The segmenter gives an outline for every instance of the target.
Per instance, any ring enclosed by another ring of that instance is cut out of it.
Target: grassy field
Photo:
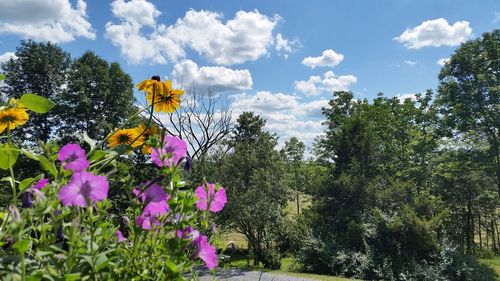
[[[352,279],[339,277],[322,275],[315,274],[299,273],[294,273],[282,271],[270,271],[273,273],[289,276],[296,277],[326,281],[358,281],[358,279]]]
[[[487,259],[480,259],[479,261],[484,264],[489,266],[490,267],[495,270],[495,271],[500,277],[500,256],[496,257],[495,257]]]
[[[248,243],[244,235],[236,232],[228,232],[221,235],[219,239],[219,249],[225,249],[224,254],[230,255],[230,248],[226,247],[230,241],[234,242],[237,250],[235,255],[233,255],[227,260],[221,263],[224,268],[238,268],[252,270],[259,270],[287,276],[306,278],[315,280],[336,281],[355,281],[358,279],[352,279],[340,277],[314,274],[302,273],[294,272],[292,259],[287,258],[282,260],[282,266],[280,270],[269,271],[260,266],[258,267],[254,267],[251,261],[247,259],[246,255],[248,247]],[[310,196],[302,194],[299,198],[300,202],[300,210],[309,207],[311,204],[311,200]],[[290,217],[295,217],[297,213],[296,201],[290,201],[287,206],[287,212]]]

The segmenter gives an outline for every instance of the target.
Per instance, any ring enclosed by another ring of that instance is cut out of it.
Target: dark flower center
[[[66,160],[67,163],[73,162],[77,160],[78,158],[78,156],[74,154],[71,154]]]
[[[0,118],[0,122],[4,123],[7,122],[12,122],[17,121],[17,117],[16,119],[15,116],[11,115],[5,115],[1,120]]]
[[[156,75],[151,77],[152,80],[161,81],[160,76]]]
[[[130,141],[130,137],[128,135],[124,134],[123,134],[119,136],[119,142],[122,143],[128,143]]]
[[[87,181],[85,181],[82,185],[80,189],[80,192],[83,196],[86,199],[90,198],[92,188],[89,182]]]

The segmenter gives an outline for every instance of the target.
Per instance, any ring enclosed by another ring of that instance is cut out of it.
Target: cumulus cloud
[[[295,89],[299,91],[308,96],[314,96],[323,93],[327,92],[331,93],[335,91],[347,91],[350,85],[357,82],[357,77],[350,75],[345,75],[337,76],[331,71],[327,71],[323,76],[323,78],[319,76],[312,76],[307,80],[295,81]]]
[[[14,34],[22,37],[39,41],[50,41],[58,43],[70,42],[79,37],[90,39],[95,39],[95,32],[87,19],[86,10],[86,2],[82,0],[78,0],[74,8],[69,0],[54,0],[50,1],[28,0],[11,0],[9,1],[0,1],[0,33],[10,34]]]
[[[7,62],[10,58],[16,59],[18,57],[16,57],[14,52],[7,52],[1,55],[0,56],[0,64],[3,63]]]
[[[113,15],[119,19],[119,23],[107,22],[106,27],[106,35],[114,45],[120,47],[122,54],[131,63],[149,62],[158,63],[176,62],[186,56],[186,48],[188,47],[206,58],[209,62],[222,65],[228,65],[239,64],[250,61],[254,61],[267,54],[269,47],[275,44],[273,31],[280,19],[278,15],[271,17],[261,14],[258,10],[248,11],[238,11],[231,20],[224,21],[222,14],[215,12],[200,10],[201,11],[190,10],[172,26],[159,23],[157,19],[160,13],[153,4],[142,0],[134,0],[126,2],[122,0],[115,0],[111,5]],[[286,51],[294,49],[289,41],[281,37],[280,50]],[[142,28],[147,26],[153,29],[148,34]]]
[[[253,95],[245,94],[231,95],[231,108],[236,118],[240,114],[245,111],[252,111],[262,116],[266,121],[266,129],[273,133],[275,133],[279,136],[281,145],[288,139],[294,136],[305,142],[306,146],[311,146],[314,138],[323,132],[324,128],[322,122],[324,118],[321,112],[321,108],[328,105],[328,100],[324,99],[303,102],[299,97],[282,93],[273,93],[266,91],[262,91]]]
[[[302,64],[303,64],[313,69],[316,67],[333,67],[339,64],[344,58],[345,57],[341,54],[337,53],[331,49],[326,49],[328,50],[323,51],[322,55],[318,57],[307,57],[303,59]]]
[[[186,86],[194,86],[198,88],[206,88],[218,92],[242,90],[247,90],[252,88],[253,82],[249,69],[235,70],[221,66],[204,66],[200,67],[194,62],[190,60],[186,60],[174,65],[172,75],[175,84],[182,84]]]
[[[417,49],[429,46],[438,47],[443,45],[450,46],[456,46],[470,38],[472,30],[469,26],[469,22],[465,21],[459,21],[454,23],[453,25],[449,25],[447,21],[443,18],[437,18],[439,19],[425,21],[416,27],[406,29],[399,37],[393,38],[396,40],[404,44],[404,46],[410,49]]]
[[[438,65],[443,66],[448,62],[450,61],[450,58],[442,58],[438,60],[437,63]]]

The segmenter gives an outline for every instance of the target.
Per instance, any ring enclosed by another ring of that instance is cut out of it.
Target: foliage
[[[450,133],[453,129],[463,133],[475,131],[489,144],[490,171],[496,173],[497,188],[500,195],[500,117],[498,113],[500,109],[500,84],[498,72],[500,68],[500,30],[498,29],[490,33],[484,33],[481,38],[463,43],[450,58],[449,62],[443,67],[439,75],[439,93],[436,99],[436,104],[440,107],[440,112],[443,116],[443,122]],[[461,137],[460,133],[454,137]]]
[[[99,143],[86,137],[90,150],[86,151],[77,144],[68,144],[60,147],[54,142],[43,143],[38,152],[13,144],[11,130],[23,125],[9,119],[0,155],[8,160],[2,162],[10,175],[2,179],[10,185],[12,193],[10,206],[0,210],[0,276],[2,280],[98,280],[182,280],[195,276],[194,267],[201,258],[210,270],[217,265],[216,248],[209,244],[208,239],[203,233],[211,233],[211,213],[219,212],[226,202],[225,189],[219,185],[203,182],[195,191],[182,179],[185,175],[184,164],[186,160],[187,146],[181,139],[160,133],[144,136],[151,124],[126,130],[141,130],[134,140],[125,142],[111,149],[102,149],[107,140],[120,130],[124,125]],[[151,157],[157,168],[154,177],[141,181],[121,168],[118,158],[129,158],[133,148],[141,149],[146,145],[150,146]],[[0,114],[16,109],[30,112],[30,117],[49,108],[50,101],[40,96],[23,94],[19,101],[11,100],[0,108]],[[24,178],[16,177],[14,165],[18,157],[28,157],[39,163],[43,170],[42,174]],[[120,216],[109,212],[115,202],[108,200],[109,182],[114,182],[131,203]],[[152,115],[154,104],[131,116],[137,116],[146,110]],[[120,169],[120,177],[114,177]],[[134,147],[136,141],[141,144]]]
[[[283,160],[280,154],[275,150],[276,138],[263,130],[264,120],[250,112],[244,112],[238,119],[234,134],[228,143],[230,152],[222,158],[221,166],[214,174],[215,178],[227,187],[227,193],[230,200],[222,214],[224,224],[245,235],[249,243],[249,249],[257,266],[261,261],[265,267],[274,268],[279,268],[281,256],[281,241],[285,240],[286,234],[282,232],[285,224],[284,217],[284,208],[288,200],[287,190],[283,182]]]
[[[1,91],[9,98],[15,98],[19,99],[23,93],[33,93],[57,103],[64,90],[67,80],[68,73],[71,62],[70,55],[59,47],[51,43],[39,43],[31,41],[21,41],[20,45],[15,52],[16,59],[10,59],[1,66],[6,77]],[[54,129],[58,127],[62,120],[59,115],[61,109],[56,108],[43,115],[32,115],[27,125],[18,130],[13,132],[18,140],[23,141],[29,141],[35,144],[39,140],[45,142],[51,139]]]
[[[80,57],[73,61],[68,72],[67,84],[67,88],[57,100],[60,110],[59,114],[61,119],[65,121],[59,130],[58,136],[66,141],[75,141],[75,135],[86,133],[91,139],[103,139],[114,129],[124,122],[130,113],[136,111],[136,108],[132,105],[134,101],[132,87],[132,79],[128,74],[124,73],[119,64],[115,63],[110,64],[92,52],[87,51]]]

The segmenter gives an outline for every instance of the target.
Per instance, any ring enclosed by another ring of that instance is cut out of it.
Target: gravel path
[[[210,272],[206,271],[202,271],[198,272],[200,281],[223,280],[246,281],[306,281],[310,281],[315,279],[308,279],[275,274],[256,271],[246,271],[239,269],[227,269],[221,270],[216,273],[215,280],[210,274]]]

